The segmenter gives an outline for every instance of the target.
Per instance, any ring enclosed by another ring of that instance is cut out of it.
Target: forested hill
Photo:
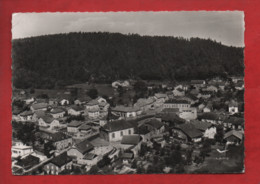
[[[140,36],[135,34],[125,35],[118,33],[97,33],[75,33],[50,35],[21,39],[13,40],[13,55],[13,83],[16,88],[51,88],[55,86],[84,82],[91,80],[99,81],[110,81],[120,79],[127,79],[131,78],[135,79],[156,80],[180,80],[199,79],[209,77],[216,75],[239,75],[243,74],[244,65],[243,60],[243,48],[229,47],[213,41],[196,38],[187,39],[171,37],[147,36]]]

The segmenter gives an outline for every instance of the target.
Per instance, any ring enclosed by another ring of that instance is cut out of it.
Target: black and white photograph
[[[13,175],[106,175],[129,174],[187,174],[244,173],[244,123],[244,35],[245,27],[243,11],[146,11],[141,12],[74,12],[12,13],[12,102],[12,131],[11,162]]]

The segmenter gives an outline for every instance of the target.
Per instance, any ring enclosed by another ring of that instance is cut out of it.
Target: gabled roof
[[[94,99],[90,101],[85,105],[90,106],[98,105],[100,103],[96,100],[98,99]]]
[[[193,125],[189,123],[184,123],[186,124],[177,125],[176,128],[181,130],[184,133],[191,138],[195,138],[203,136],[203,133],[199,130]]]
[[[33,112],[29,110],[30,111],[25,111],[20,114],[20,116],[28,116],[33,115]]]
[[[135,112],[140,111],[140,108],[138,107],[128,107],[120,105],[121,106],[117,106],[113,108],[112,107],[112,111],[123,112]]]
[[[72,121],[66,126],[71,127],[78,127],[83,124],[83,122],[74,120]]]
[[[135,126],[135,124],[133,124],[138,122],[133,121],[119,120],[117,121],[113,121],[109,122],[105,125],[104,125],[103,129],[107,130],[105,131],[113,132],[127,129],[132,128],[136,127]]]
[[[234,125],[243,125],[244,123],[244,118],[234,117],[231,117],[227,118],[223,121],[226,123],[230,123]]]
[[[193,120],[189,123],[191,124],[197,129],[203,131],[204,131],[211,127],[213,125],[209,122],[200,121],[196,120]]]
[[[65,110],[61,108],[54,108],[56,109],[52,109],[50,113],[52,114],[56,114],[60,113],[65,112]]]
[[[208,113],[204,113],[201,115],[200,116],[201,119],[212,120],[219,120],[220,118],[218,114],[210,112],[206,112]]]
[[[43,119],[44,122],[48,124],[52,123],[55,119],[51,116],[49,115],[45,115],[39,118]]]
[[[154,118],[152,119],[151,119],[143,124],[149,125],[156,129],[157,129],[161,128],[164,124],[164,123]]]
[[[160,93],[156,93],[155,96],[155,97],[159,99],[160,98],[166,98],[167,96],[167,94]]]
[[[79,128],[79,130],[87,130],[91,129],[91,126],[86,123],[82,124]]]
[[[41,109],[47,108],[48,106],[48,104],[46,103],[34,103],[36,104],[32,104],[32,108],[36,110]]]
[[[186,100],[176,99],[173,99],[166,101],[165,104],[191,104]]]
[[[164,113],[175,113],[179,112],[179,108],[165,108],[161,111]]]
[[[36,118],[40,118],[46,115],[45,111],[40,110],[33,113],[38,117]]]
[[[74,105],[70,107],[72,109],[76,111],[82,111],[86,108],[84,106]]]
[[[149,105],[155,102],[155,99],[153,98],[144,99],[146,98],[141,98],[139,99],[138,100],[135,105],[140,106],[138,107],[142,107],[148,105]]]
[[[51,163],[59,167],[61,167],[66,164],[72,161],[72,160],[69,156],[68,158],[67,152],[65,152],[57,156],[52,159],[51,159],[50,163]]]
[[[122,139],[121,144],[136,145],[140,142],[141,138],[141,136],[139,135],[124,135]]]
[[[83,154],[85,154],[94,148],[94,147],[87,139],[82,141],[81,142],[76,144],[75,147],[77,150]]]
[[[234,136],[240,139],[241,141],[243,137],[243,134],[241,132],[234,130],[232,130],[230,131],[226,133],[225,132],[224,139],[225,139],[233,135]]]

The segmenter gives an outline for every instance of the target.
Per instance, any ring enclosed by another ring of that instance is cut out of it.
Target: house
[[[51,110],[50,113],[51,114],[54,119],[55,117],[55,119],[64,117],[65,113],[65,110],[64,110],[60,108],[55,108]]]
[[[12,158],[23,157],[32,153],[33,153],[33,149],[32,146],[28,146],[22,143],[14,143],[11,148],[12,156]]]
[[[240,132],[235,130],[232,130],[224,134],[224,140],[228,141],[227,142],[227,144],[234,144],[239,145],[242,141],[243,137],[243,133]]]
[[[79,127],[83,124],[83,122],[74,120],[70,122],[67,126],[67,132],[72,133],[77,133],[79,131]]]
[[[100,115],[100,109],[99,108],[95,109],[88,109],[87,113],[88,111],[88,117],[92,119],[95,119],[99,117]]]
[[[147,121],[141,125],[137,128],[137,134],[141,135],[143,139],[144,142],[151,141],[149,140],[153,137],[151,136],[162,134],[165,130],[165,128],[164,123],[154,118]]]
[[[135,107],[139,107],[142,111],[147,111],[151,109],[154,109],[155,104],[156,100],[153,98],[144,99],[146,98],[141,98],[139,99],[138,99],[136,103],[134,105]]]
[[[87,110],[98,109],[99,109],[99,103],[97,99],[95,99],[90,101],[85,105]]]
[[[202,89],[202,91],[217,92],[218,92],[218,88],[217,87],[213,85],[210,85]]]
[[[119,141],[121,141],[123,136],[126,135],[130,135],[134,134],[134,130],[135,126],[132,122],[124,120],[120,120],[118,121],[113,121],[109,122],[104,126],[100,128],[100,134],[101,138],[102,138],[110,142]]]
[[[123,81],[115,81],[112,83],[112,87],[114,88],[118,88],[120,86],[125,88],[130,86],[130,85],[129,81],[125,81],[127,80]]]
[[[181,108],[179,113],[178,114],[180,118],[187,120],[192,120],[197,119],[197,108],[191,107],[187,107],[189,108]]]
[[[139,152],[141,147],[141,143],[142,139],[140,135],[124,135],[121,141],[121,145],[120,146],[123,150],[127,150],[132,152],[134,155],[135,158],[137,156]]]
[[[200,142],[202,140],[203,134],[200,130],[197,129],[194,125],[189,123],[185,123],[185,124],[176,125],[173,129],[173,136],[177,139],[186,142]]]
[[[28,99],[25,99],[24,101],[27,105],[32,103],[36,100],[32,97]]]
[[[160,93],[156,93],[154,96],[154,97],[156,101],[155,103],[157,103],[154,105],[159,106],[163,105],[163,104],[167,99],[168,101],[168,97],[167,94]]]
[[[40,159],[39,158],[32,155],[29,155],[25,157],[17,160],[18,161],[14,164],[16,165],[23,168],[25,170],[27,170],[40,163]]]
[[[108,111],[109,105],[110,107],[109,103],[102,101],[99,103],[99,107],[101,111]]]
[[[33,113],[34,114],[30,109],[29,111],[25,111],[18,115],[20,121],[32,121],[33,117]]]
[[[132,163],[134,159],[134,153],[126,152],[124,152],[121,157],[121,158],[123,162],[123,164],[124,164],[128,165]]]
[[[205,113],[210,112],[213,110],[213,107],[211,103],[208,103],[203,109],[204,114]]]
[[[243,76],[232,76],[231,79],[233,83],[237,83],[237,82],[242,80],[243,81],[244,80]]]
[[[84,106],[76,105],[74,105],[68,108],[68,114],[74,116],[79,116],[83,114],[85,109]]]
[[[54,147],[55,145],[56,151],[60,151],[65,149],[71,146],[72,146],[73,142],[72,138],[69,136],[61,132],[58,132],[54,133],[45,133],[40,136],[46,140],[53,142]]]
[[[32,121],[36,122],[39,121],[40,118],[46,116],[46,112],[44,111],[39,110],[39,111],[34,112],[32,119]]]
[[[185,123],[185,120],[181,118],[176,114],[172,113],[173,114],[161,114],[163,115],[159,114],[156,117],[156,118],[167,124],[168,124],[169,127],[171,127],[178,124],[182,124]]]
[[[46,111],[48,107],[48,104],[46,103],[34,103],[36,104],[32,104],[30,108],[32,112],[41,111]]]
[[[212,96],[212,92],[208,91],[203,91],[199,93],[198,97],[205,99],[207,99],[211,97]]]
[[[66,152],[63,153],[51,159],[50,162],[45,165],[44,164],[43,170],[48,174],[57,175],[61,173],[66,170],[69,170],[69,172],[72,168],[72,159],[69,157],[68,156]]]
[[[238,107],[238,103],[234,101],[231,101],[228,105],[229,112],[230,114],[234,114],[239,112]]]
[[[223,91],[225,90],[226,82],[219,82],[218,85],[219,89]]]
[[[203,134],[203,137],[210,139],[214,139],[216,134],[216,127],[209,122],[205,122],[196,120],[193,120],[189,123],[192,124],[196,129],[200,130]]]
[[[83,105],[89,102],[90,100],[91,102],[91,98],[87,96],[83,96],[85,97],[76,98],[78,99],[74,100],[74,104],[77,105]]]
[[[44,115],[46,116],[43,116],[39,118],[39,122],[38,122],[40,127],[42,127],[52,129],[56,128],[60,126],[60,124],[58,120],[53,118],[53,117],[49,115]]]
[[[173,90],[173,95],[176,96],[185,96],[185,92],[182,88],[178,88]]]
[[[243,82],[239,82],[235,84],[235,89],[238,90],[243,90],[244,88],[244,82],[242,81]]]
[[[65,99],[62,99],[62,101],[61,99],[59,103],[63,106],[69,105],[70,104],[69,100]]]
[[[244,118],[234,117],[229,117],[225,119],[223,123],[225,131],[227,129],[231,129],[239,131],[243,131],[244,127]]]
[[[83,124],[78,128],[79,132],[86,134],[88,134],[92,133],[92,127],[86,123]]]
[[[206,121],[211,123],[215,125],[218,124],[222,124],[224,120],[224,117],[219,115],[220,114],[218,114],[211,112],[207,112],[209,113],[204,113],[199,116],[199,119],[203,120],[201,121]]]
[[[83,159],[85,155],[94,149],[94,146],[86,139],[76,144],[69,149],[68,152],[67,152],[69,156],[76,158],[78,160]]]
[[[171,99],[167,101],[166,101],[163,106],[163,108],[180,108],[178,109],[183,108],[188,108],[190,107],[190,103],[189,102],[185,100]]]
[[[125,118],[134,117],[138,117],[136,116],[141,115],[142,112],[140,108],[138,107],[133,107],[121,106],[117,106],[111,109],[111,113],[112,113],[118,116]]]
[[[201,88],[205,86],[206,84],[205,80],[191,80],[191,83],[190,84],[195,87],[197,88]]]

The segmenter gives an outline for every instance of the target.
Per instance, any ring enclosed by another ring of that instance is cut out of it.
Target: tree
[[[30,90],[30,94],[34,94],[35,92],[34,88],[31,88]]]
[[[224,136],[224,130],[222,126],[217,126],[216,129],[215,140],[220,143],[222,143]]]
[[[87,94],[90,98],[94,99],[98,97],[98,93],[97,89],[93,88],[89,90],[88,90]]]
[[[52,141],[48,141],[48,142],[44,144],[44,153],[49,159],[53,154],[53,152],[55,149],[54,145]]]
[[[109,155],[105,155],[103,158],[103,159],[100,160],[97,164],[98,167],[101,168],[105,166],[110,164],[111,163],[111,159],[107,156]]]

